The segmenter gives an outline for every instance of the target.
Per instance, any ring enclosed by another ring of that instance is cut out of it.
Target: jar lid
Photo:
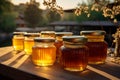
[[[27,32],[13,32],[13,35],[23,35]]]
[[[107,33],[105,31],[101,30],[94,30],[90,31],[81,31],[80,34],[83,35],[87,35],[96,36],[105,35]]]
[[[58,36],[65,36],[70,35],[70,36],[74,33],[70,32],[56,32],[55,35]]]
[[[35,37],[39,37],[40,35],[40,33],[24,33],[24,36],[28,36],[28,37],[32,36]]]
[[[51,42],[55,42],[55,38],[50,38],[52,37],[46,38],[37,37],[33,39],[35,40],[33,41],[38,42],[43,42],[47,43]]]
[[[41,34],[49,34],[54,33],[55,35],[55,31],[41,31]]]
[[[87,41],[87,37],[83,36],[64,36],[62,37],[64,42],[73,43],[81,43],[79,44],[83,43],[86,43]]]

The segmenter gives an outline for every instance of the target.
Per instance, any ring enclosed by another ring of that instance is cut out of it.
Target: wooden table
[[[11,46],[7,47],[4,47],[0,48],[0,74],[8,77],[15,80],[111,80],[109,79],[116,80],[120,80],[120,65],[118,64],[113,63],[108,60],[110,59],[107,59],[105,64],[99,65],[88,65],[86,70],[81,72],[72,72],[64,70],[58,63],[56,63],[52,66],[46,67],[41,67],[35,66],[32,62],[30,58],[31,57],[27,55],[26,56],[24,51],[18,52],[14,51],[12,47]]]

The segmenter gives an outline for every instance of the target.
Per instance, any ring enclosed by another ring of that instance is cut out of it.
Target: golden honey
[[[60,48],[63,44],[63,40],[62,37],[65,36],[72,36],[73,33],[71,32],[57,32],[55,33],[56,37],[56,40],[54,44],[56,46],[57,50],[56,49],[56,54],[57,60],[59,58],[60,54]]]
[[[108,45],[107,44],[104,40],[105,31],[97,30],[93,30],[95,31],[81,31],[81,35],[85,35],[88,39],[88,43],[87,41],[86,46],[88,46],[89,50],[89,56],[88,63],[91,64],[101,64],[105,62],[107,55],[107,49]]]
[[[56,46],[56,57],[58,58],[60,55],[60,48],[63,44],[63,41],[55,41],[54,45]]]
[[[32,48],[34,45],[34,38],[36,37],[40,37],[40,33],[25,33],[24,36],[25,36],[24,43],[24,51],[27,52],[25,53],[30,55],[32,52]]]
[[[42,38],[46,38],[50,37],[55,38],[55,31],[41,31],[41,36]]]
[[[32,55],[31,55],[33,63],[38,66],[48,66],[53,65],[56,59],[56,47],[54,45],[55,39],[53,38],[36,38],[34,39],[35,43],[35,44],[32,49]]]
[[[13,32],[12,45],[13,43],[14,50],[21,51],[24,49],[24,35],[22,35],[26,32]]]
[[[87,42],[87,38],[83,36],[64,36],[63,38],[64,44],[61,48],[60,65],[61,64],[65,70],[74,71],[81,71],[85,70],[86,67],[88,63],[88,54],[89,56],[88,50],[89,50],[87,46],[84,44]]]

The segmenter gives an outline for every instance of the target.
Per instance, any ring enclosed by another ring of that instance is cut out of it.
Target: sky
[[[76,8],[78,3],[84,3],[82,2],[87,3],[88,0],[55,0],[57,1],[57,5],[61,6],[62,7],[64,8],[62,9],[71,9]],[[12,2],[13,3],[17,5],[20,3],[25,3],[31,1],[29,0],[11,0]],[[45,9],[46,8],[43,4],[43,1],[45,0],[36,0],[36,2],[40,2],[40,7],[41,9]],[[112,2],[115,0],[110,0]],[[48,0],[46,0],[46,1],[47,1]]]
[[[62,7],[64,8],[62,9],[67,9],[76,8],[78,3],[81,3],[82,1],[85,2],[88,0],[56,0],[58,5]],[[31,1],[29,0],[11,0],[12,2],[13,3],[17,5],[20,3],[25,3]],[[36,0],[36,2],[40,2],[40,8],[45,9],[45,6],[41,3],[43,3],[43,0]]]

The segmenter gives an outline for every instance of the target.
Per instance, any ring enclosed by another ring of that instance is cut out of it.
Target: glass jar
[[[14,50],[21,51],[24,49],[24,33],[27,33],[25,32],[13,32],[12,45],[13,43]]]
[[[47,37],[46,38],[50,37],[55,38],[55,31],[41,31],[41,37],[43,38]]]
[[[86,67],[88,63],[88,54],[89,56],[88,50],[89,50],[87,46],[84,44],[87,42],[87,38],[83,36],[63,36],[63,40],[64,44],[61,48],[60,65],[61,64],[65,70],[74,71],[83,71]]]
[[[36,65],[41,66],[48,66],[53,65],[56,59],[56,47],[54,45],[55,39],[53,38],[36,38],[34,39],[35,43],[35,44],[32,49],[32,55],[31,55],[33,63]]]
[[[63,44],[63,40],[62,37],[65,36],[72,36],[73,33],[71,32],[57,32],[55,33],[56,37],[56,40],[54,45],[56,46],[57,50],[56,49],[56,54],[57,60],[59,58],[60,54],[60,48]]]
[[[85,44],[88,46],[89,50],[89,56],[88,63],[91,64],[100,64],[104,63],[107,56],[107,49],[108,45],[107,44],[104,40],[104,35],[105,37],[106,32],[101,30],[95,30],[93,31],[81,31],[80,34],[86,36],[88,38],[88,42]]]
[[[25,53],[30,55],[32,52],[32,48],[34,45],[34,38],[36,37],[40,37],[40,33],[25,33],[24,36],[25,37],[24,42],[24,51],[27,52]]]

